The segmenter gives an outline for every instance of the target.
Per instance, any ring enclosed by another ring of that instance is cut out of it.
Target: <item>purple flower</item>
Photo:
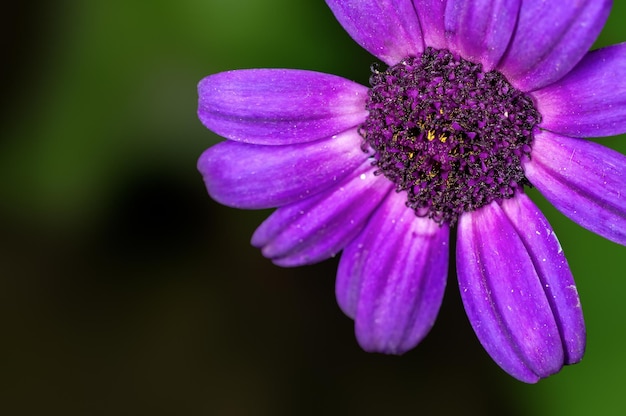
[[[585,327],[578,293],[563,251],[548,221],[523,191],[525,186],[535,186],[555,207],[578,224],[614,242],[626,245],[626,156],[583,138],[626,133],[626,43],[588,52],[608,16],[611,0],[326,0],[330,8],[352,38],[389,67],[372,69],[369,88],[336,76],[299,70],[271,69],[241,70],[210,75],[199,83],[199,117],[205,126],[229,140],[207,149],[197,164],[212,197],[225,205],[244,209],[279,208],[255,231],[251,242],[276,264],[289,267],[319,262],[341,252],[335,292],[342,311],[355,320],[356,339],[366,351],[400,354],[416,346],[431,329],[441,304],[448,271],[451,230],[456,236],[456,263],[461,294],[469,320],[486,351],[508,373],[524,382],[535,382],[581,360],[585,350]]]

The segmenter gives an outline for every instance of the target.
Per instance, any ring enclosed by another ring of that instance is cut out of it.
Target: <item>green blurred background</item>
[[[208,197],[194,164],[202,151],[220,139],[202,127],[196,117],[196,83],[208,74],[230,69],[254,67],[303,68],[335,73],[366,84],[373,58],[351,41],[321,0],[160,1],[144,2],[124,0],[37,2],[5,5],[2,17],[3,80],[0,167],[0,413],[8,415],[316,415],[320,414],[523,415],[626,415],[626,323],[624,249],[572,224],[531,191],[556,229],[576,277],[587,319],[588,349],[585,361],[531,387],[515,381],[493,364],[475,338],[462,309],[453,277],[436,327],[422,344],[402,358],[363,353],[354,340],[352,322],[341,313],[334,300],[335,259],[315,266],[292,269],[276,268],[248,243],[250,235],[268,212],[239,211],[220,206]],[[597,46],[625,41],[626,4],[618,1]],[[602,141],[626,154],[624,137]]]

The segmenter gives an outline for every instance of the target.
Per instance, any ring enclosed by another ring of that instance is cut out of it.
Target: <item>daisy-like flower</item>
[[[334,15],[356,42],[387,65],[386,69],[373,66],[369,88],[333,75],[300,70],[256,69],[217,73],[199,83],[199,118],[206,127],[229,140],[211,147],[201,157],[198,165],[211,196],[222,204],[244,209],[278,208],[255,232],[251,242],[277,265],[289,267],[319,262],[341,252],[335,292],[340,308],[355,321],[356,339],[365,350],[399,355],[416,346],[431,329],[441,304],[448,272],[451,238],[455,238],[456,267],[463,304],[477,337],[496,363],[512,376],[530,384],[582,359],[585,347],[585,327],[577,289],[560,244],[546,218],[524,192],[525,186],[535,186],[555,207],[578,224],[614,242],[626,245],[626,156],[584,138],[626,133],[626,43],[588,52],[610,13],[610,0],[326,0]]]

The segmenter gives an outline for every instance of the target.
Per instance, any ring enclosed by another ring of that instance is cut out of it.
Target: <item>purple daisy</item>
[[[199,82],[199,118],[206,127],[229,140],[207,149],[197,164],[212,198],[226,205],[244,209],[278,208],[255,232],[251,242],[277,265],[289,267],[319,262],[342,252],[335,284],[339,307],[355,321],[356,339],[365,350],[399,355],[416,346],[428,333],[436,318],[445,289],[450,251],[455,250],[458,280],[465,309],[477,337],[496,363],[512,376],[531,384],[560,370],[563,365],[580,362],[585,350],[585,327],[578,293],[564,253],[548,221],[524,192],[526,186],[535,186],[556,208],[578,224],[616,243],[626,244],[626,156],[583,138],[626,133],[626,43],[588,52],[610,13],[611,0],[327,0],[328,7],[356,42],[388,66],[384,69],[373,65],[369,88],[333,75],[299,70],[277,69],[239,70],[212,75]],[[451,232],[457,241],[451,248]]]

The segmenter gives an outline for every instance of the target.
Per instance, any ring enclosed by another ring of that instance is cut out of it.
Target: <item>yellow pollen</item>
[[[429,141],[433,141],[435,139],[435,135],[434,131],[430,130],[429,129],[427,136],[427,140]]]

